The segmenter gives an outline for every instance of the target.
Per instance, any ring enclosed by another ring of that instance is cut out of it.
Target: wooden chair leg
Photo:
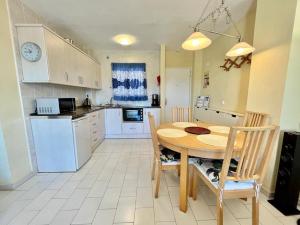
[[[180,166],[178,166],[177,169],[177,174],[179,178],[180,176]]]
[[[221,197],[217,197],[216,209],[217,225],[223,225],[223,201],[219,198]]]
[[[259,225],[259,199],[258,201],[257,197],[253,197],[252,200],[252,225]]]
[[[151,176],[152,180],[154,180],[155,174],[156,160],[155,154],[153,160],[152,171]]]
[[[160,183],[161,169],[161,165],[159,164],[157,164],[157,172],[156,181],[155,194],[155,198],[158,198],[159,189]]]

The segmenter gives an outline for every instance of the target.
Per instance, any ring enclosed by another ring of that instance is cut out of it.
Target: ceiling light
[[[182,48],[186,50],[199,50],[207,47],[211,44],[211,40],[206,36],[200,32],[193,32],[182,44]]]
[[[238,43],[231,48],[226,54],[227,57],[234,57],[244,55],[246,55],[250,53],[254,52],[255,48],[247,43],[245,42],[240,42]]]
[[[134,36],[127,34],[121,34],[114,36],[113,39],[116,43],[121,44],[119,45],[127,46],[131,45],[136,42],[136,38]]]

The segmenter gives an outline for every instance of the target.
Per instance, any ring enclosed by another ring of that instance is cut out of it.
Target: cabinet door
[[[68,43],[65,43],[65,56],[66,60],[65,71],[64,77],[65,76],[66,83],[69,85],[75,86],[78,85],[78,80],[77,75],[79,67],[78,65],[76,55],[77,57],[77,50],[72,46]]]
[[[49,81],[52,83],[62,84],[66,84],[65,73],[65,65],[66,63],[64,55],[65,44],[64,40],[63,40],[54,34],[47,30],[44,30],[45,39],[47,51],[48,61]]]
[[[121,134],[122,132],[122,125],[121,127],[122,121],[122,110],[120,109],[106,109],[105,112],[105,123],[106,133],[107,135],[116,134]]]
[[[98,89],[102,89],[102,79],[101,74],[102,76],[101,71],[101,66],[100,64],[96,64],[96,88]]]
[[[145,108],[143,109],[144,111],[144,133],[149,134],[150,134],[150,126],[149,122],[148,113],[150,113],[154,116],[155,120],[155,123],[156,127],[159,126],[160,122],[160,109],[158,108]]]
[[[99,111],[98,112],[98,117],[100,128],[100,138],[101,142],[104,140],[105,136],[105,110],[101,110]]]

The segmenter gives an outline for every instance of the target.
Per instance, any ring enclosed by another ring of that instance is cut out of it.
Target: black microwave
[[[126,122],[143,122],[143,108],[123,108],[123,121]]]

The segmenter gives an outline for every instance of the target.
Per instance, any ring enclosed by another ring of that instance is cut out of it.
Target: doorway
[[[171,122],[172,120],[172,108],[175,107],[190,107],[191,103],[191,80],[192,76],[191,69],[189,68],[167,68],[166,71],[166,91],[165,114],[165,118],[166,122]]]

